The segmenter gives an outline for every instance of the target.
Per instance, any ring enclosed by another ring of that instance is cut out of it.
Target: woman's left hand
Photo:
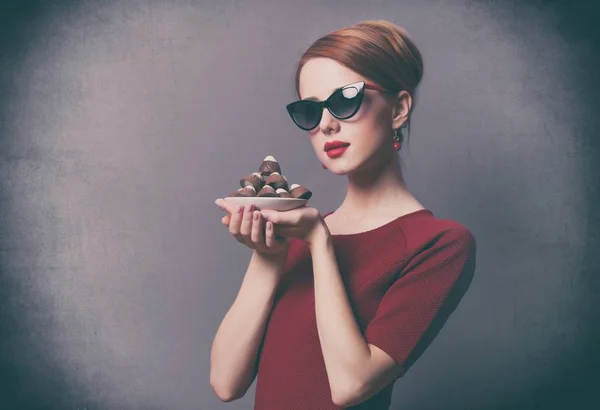
[[[309,245],[312,244],[317,235],[322,235],[326,238],[330,235],[329,231],[320,213],[316,208],[304,206],[287,211],[261,210],[261,213],[265,219],[272,222],[275,226],[275,231],[278,236],[297,238],[306,241]]]

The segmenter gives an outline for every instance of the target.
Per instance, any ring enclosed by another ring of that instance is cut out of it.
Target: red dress
[[[403,216],[370,231],[355,234],[333,235],[333,243],[339,269],[355,316],[365,340],[386,352],[402,367],[401,378],[437,334],[468,288],[475,270],[476,242],[471,232],[458,222],[436,218],[430,210],[420,210]],[[312,264],[309,250],[305,242],[292,238],[285,268],[285,275],[277,292],[259,352],[254,410],[324,410],[341,408],[333,403],[318,335],[316,322]],[[394,382],[370,398],[352,409],[382,410],[389,409]]]

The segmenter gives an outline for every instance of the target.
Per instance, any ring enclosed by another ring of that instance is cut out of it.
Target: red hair
[[[423,74],[423,63],[421,53],[409,37],[405,29],[386,20],[366,20],[352,26],[336,30],[316,40],[303,54],[298,64],[295,77],[296,91],[299,97],[299,84],[300,72],[308,60],[320,57],[332,59],[395,94],[405,90],[409,92],[413,100],[414,109],[417,88],[421,81]],[[410,116],[406,124],[410,127]]]

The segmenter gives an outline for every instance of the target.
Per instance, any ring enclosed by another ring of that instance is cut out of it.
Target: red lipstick
[[[350,145],[351,144],[346,142],[335,140],[334,141],[330,141],[326,142],[324,146],[324,150],[327,151],[331,149],[333,149],[341,147],[345,147]]]
[[[335,158],[341,156],[345,151],[350,144],[346,142],[340,141],[334,140],[336,141],[330,141],[326,142],[324,146],[324,150],[330,158]]]
[[[345,149],[351,144],[343,141],[335,140],[333,141],[329,141],[325,143],[324,147],[324,151],[326,151],[328,156],[331,157],[336,157],[342,154],[345,150]]]

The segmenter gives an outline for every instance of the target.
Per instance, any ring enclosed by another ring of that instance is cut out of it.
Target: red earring
[[[393,147],[395,151],[399,151],[401,148],[400,137],[398,136],[399,130],[396,130],[393,138],[394,140]]]

